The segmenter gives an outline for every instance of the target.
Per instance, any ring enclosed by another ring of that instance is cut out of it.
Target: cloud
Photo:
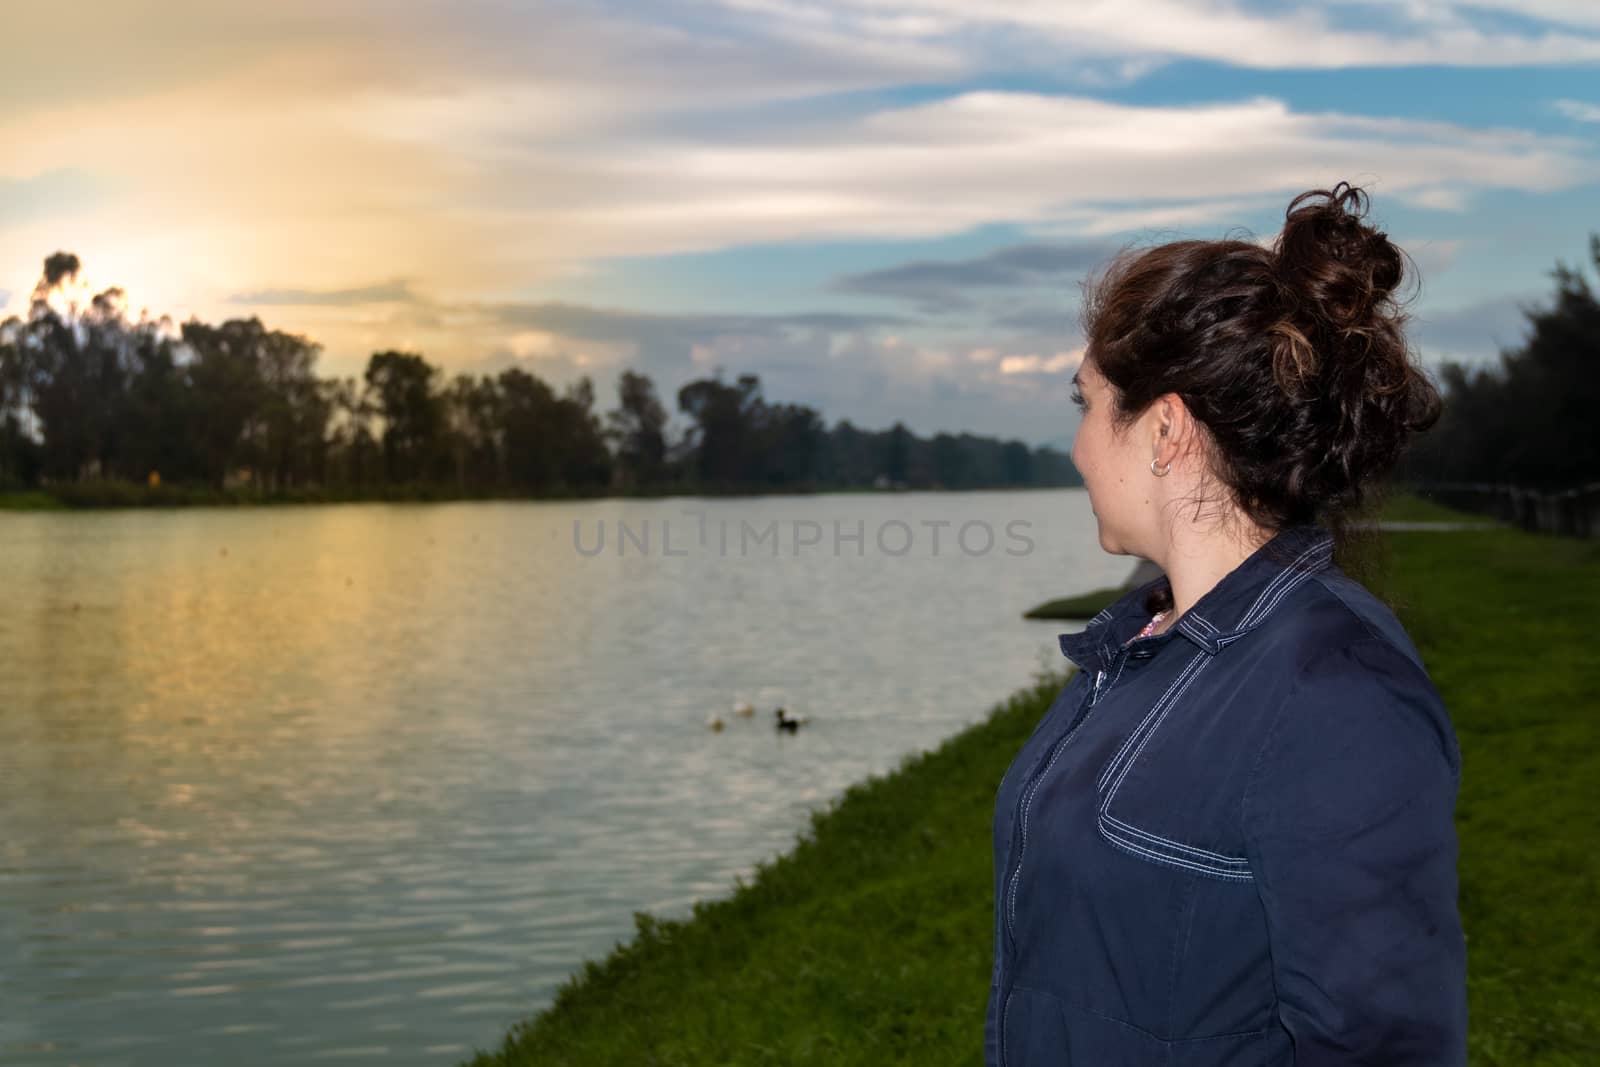
[[[990,324],[1003,329],[1031,334],[1040,334],[1061,338],[1076,334],[1078,330],[1079,305],[1076,299],[1069,303],[1065,300],[1057,304],[1025,305],[991,316]]]
[[[385,337],[404,339],[397,346],[446,356],[453,369],[482,374],[517,361],[530,360],[544,364],[559,377],[629,366],[678,376],[702,368],[706,352],[757,354],[776,351],[798,339],[826,347],[840,338],[862,336],[908,325],[902,316],[823,311],[778,313],[652,312],[560,302],[520,302],[444,301],[407,290],[412,302],[380,306],[378,316],[363,324],[372,331],[369,348],[379,347]],[[339,305],[325,301],[310,307],[335,308]]]
[[[555,0],[538,5],[508,5],[496,0],[459,0],[447,7],[368,0],[331,5],[313,0],[285,0],[243,8],[197,0],[123,0],[99,4],[72,25],[72,50],[22,49],[0,70],[0,91],[15,111],[54,110],[109,99],[158,98],[188,89],[224,92],[249,84],[282,100],[320,99],[332,116],[366,116],[388,133],[436,142],[454,120],[466,120],[471,134],[491,125],[525,134],[533,130],[582,130],[600,122],[697,105],[726,106],[731,92],[752,103],[958,76],[970,68],[957,50],[890,34],[846,34],[815,26],[803,32],[754,20],[710,19],[679,6],[607,11],[596,5]],[[61,13],[36,4],[7,13],[10,40],[44,40],[61,31]]]
[[[1084,353],[1082,349],[1061,351],[1047,357],[1034,354],[1007,356],[999,361],[999,370],[1002,375],[1035,374],[1060,374],[1081,364]]]
[[[1409,329],[1410,336],[1423,357],[1429,362],[1448,360],[1470,364],[1492,362],[1502,349],[1519,346],[1526,340],[1529,325],[1525,309],[1536,306],[1548,299],[1544,296],[1528,294],[1505,296],[1457,307],[1419,311],[1414,314]]]
[[[1476,10],[1501,12],[1522,18],[1543,20],[1553,23],[1600,30],[1600,12],[1590,0],[1453,0],[1443,5],[1448,9],[1470,12]]]
[[[1100,244],[1053,244],[1030,243],[1001,248],[977,257],[962,260],[913,262],[890,268],[838,277],[829,287],[833,292],[882,297],[915,302],[925,312],[971,308],[973,290],[1019,289],[1046,286],[1060,286],[1079,277],[1116,252],[1114,247]]]
[[[1577,121],[1589,123],[1600,122],[1600,105],[1569,99],[1562,99],[1552,102],[1555,109],[1567,117]]]
[[[898,18],[884,19],[882,0],[839,0],[826,6],[809,0],[723,0],[727,7],[744,10],[757,7],[775,20],[858,36],[964,44],[978,63],[999,67],[1009,54],[1013,70],[1080,58],[1128,57],[1197,59],[1249,68],[1308,69],[1413,65],[1512,66],[1588,62],[1600,56],[1599,20],[1588,3],[1534,0],[1534,7],[1510,0],[1468,0],[1401,5],[1290,3],[1267,10],[1224,1],[1142,0],[1125,3],[1060,3],[1053,0],[1017,0],[999,5],[988,0],[903,0],[893,6]],[[1497,8],[1546,22],[1519,32],[1482,11]]]
[[[826,312],[804,312],[775,314],[653,313],[595,307],[557,302],[468,305],[469,310],[496,322],[521,327],[536,327],[590,340],[613,341],[635,341],[666,338],[699,339],[728,335],[774,336],[792,330],[840,333],[904,324],[905,319],[893,315]]]
[[[1054,231],[1100,233],[1137,224],[1186,225],[1288,202],[1293,194],[1346,177],[1374,188],[1380,208],[1388,197],[1438,209],[1458,209],[1486,190],[1552,191],[1600,179],[1600,167],[1582,141],[1505,129],[1478,129],[1453,123],[1296,111],[1266,97],[1187,106],[1139,107],[1075,96],[979,91],[910,106],[887,108],[818,130],[773,129],[728,143],[659,141],[623,152],[619,145],[527,161],[526,175],[507,165],[496,179],[523,191],[526,180],[543,186],[539,201],[507,225],[560,247],[585,248],[593,255],[659,254],[756,242],[837,237],[915,238],[946,234],[1001,220]]]
[[[360,287],[329,290],[317,290],[292,288],[270,289],[234,294],[228,298],[228,303],[261,306],[300,306],[355,307],[364,305],[393,303],[414,304],[422,302],[406,280],[397,280]]]

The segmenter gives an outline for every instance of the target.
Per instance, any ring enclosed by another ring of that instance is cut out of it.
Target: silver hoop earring
[[[1164,469],[1157,469],[1157,460],[1153,457],[1150,463],[1151,473],[1157,477],[1163,477],[1170,473],[1171,467],[1170,462]]]

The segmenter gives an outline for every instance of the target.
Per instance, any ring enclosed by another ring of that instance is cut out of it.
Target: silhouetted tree
[[[765,482],[770,485],[804,486],[813,482],[818,471],[824,429],[821,417],[814,409],[801,405],[767,405],[762,412],[761,439],[763,444]]]
[[[123,290],[109,287],[82,304],[65,286],[76,279],[80,261],[71,253],[57,253],[47,258],[25,320],[10,319],[5,331],[7,389],[26,410],[28,427],[39,437],[38,464],[45,476],[72,481],[87,476],[135,476],[133,440],[147,436],[147,428],[138,424],[129,405],[129,383],[147,362],[170,358],[170,340],[163,332],[163,324],[146,320],[128,321]],[[17,433],[23,433],[23,419],[15,418]]]
[[[502,371],[498,378],[501,423],[503,428],[506,456],[506,469],[511,484],[523,490],[540,491],[549,489],[556,483],[560,467],[557,444],[554,436],[556,396],[549,385],[521,368],[513,367]]]
[[[301,336],[268,330],[261,335],[257,351],[258,375],[261,383],[262,471],[265,487],[275,488],[304,484],[324,465],[324,452],[330,409],[313,371],[321,347]]]
[[[692,452],[694,469],[701,482],[714,486],[730,486],[753,480],[762,467],[753,447],[759,409],[763,406],[758,376],[742,374],[732,386],[717,377],[689,382],[678,391],[679,409],[692,420],[688,440]]]
[[[606,445],[604,431],[600,417],[594,411],[595,395],[592,381],[586,376],[570,384],[555,406],[553,432],[560,458],[560,476],[565,487],[572,488],[594,488],[608,484],[611,477],[611,457]]]
[[[1440,423],[1417,443],[1402,470],[1411,479],[1454,481],[1489,481],[1558,489],[1600,478],[1600,423],[1592,417],[1600,398],[1600,302],[1582,272],[1560,265],[1554,270],[1555,293],[1550,305],[1526,309],[1530,332],[1522,346],[1502,351],[1498,366],[1472,369],[1457,363],[1443,363],[1438,378],[1446,403]],[[1600,238],[1591,236],[1590,255],[1595,266],[1600,268]]]
[[[884,473],[891,482],[903,484],[907,481],[910,469],[910,449],[912,436],[903,423],[897,421],[888,434],[883,459]]]
[[[373,354],[365,371],[365,383],[374,396],[376,410],[383,421],[382,442],[385,475],[390,482],[419,481],[425,477],[438,440],[441,423],[440,405],[432,389],[438,371],[419,354],[389,350]]]
[[[382,476],[382,449],[372,429],[375,412],[367,392],[352,377],[322,382],[322,398],[330,413],[327,449],[326,477],[329,483],[345,486],[365,486],[378,483]]]
[[[667,448],[666,431],[668,415],[657,395],[654,384],[647,376],[624,370],[618,381],[618,406],[607,414],[608,435],[615,442],[617,467],[623,482],[630,485],[654,485],[664,480]]]
[[[200,455],[200,467],[208,481],[222,486],[230,474],[242,468],[255,472],[260,469],[263,455],[262,411],[264,388],[260,374],[259,349],[266,330],[256,318],[245,320],[229,320],[216,327],[193,319],[182,326],[182,340],[192,355],[188,370],[194,413],[193,438]]]

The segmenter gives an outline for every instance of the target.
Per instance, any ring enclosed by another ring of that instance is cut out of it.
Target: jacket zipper
[[[1007,933],[1015,945],[1015,912],[1016,896],[1028,834],[1028,811],[1033,797],[1059,756],[1081,727],[1089,711],[1101,697],[1101,687],[1108,675],[1109,669],[1097,671],[1089,693],[1080,706],[1066,732],[1053,744],[1048,757],[1025,785],[1020,795],[1018,816],[1019,836],[1015,859],[1007,883],[1006,918]]]
[[[1027,813],[1032,799],[1058,757],[1082,726],[1090,710],[1102,696],[1102,686],[1109,674],[1110,669],[1117,665],[1115,659],[1109,668],[1097,671],[1089,693],[1080,706],[1066,732],[1053,744],[1048,757],[1026,784],[1021,794],[1018,819],[1019,837],[1015,860],[1007,883],[1006,926],[1008,937],[1015,951],[1015,906],[1027,836]],[[1005,1036],[1013,990],[1007,988],[999,1019],[998,1051],[1001,1064],[1006,1063]],[[1126,650],[1118,655],[1127,655]]]

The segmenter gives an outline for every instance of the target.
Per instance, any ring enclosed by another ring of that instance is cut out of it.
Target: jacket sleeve
[[[1321,651],[1304,667],[1262,744],[1243,803],[1247,850],[1266,918],[1280,1021],[1293,1038],[1296,1067],[1442,1065],[1466,1064],[1466,952],[1458,913],[1454,808],[1459,776],[1459,753],[1445,708],[1424,671],[1404,653],[1385,641],[1376,639]]]

